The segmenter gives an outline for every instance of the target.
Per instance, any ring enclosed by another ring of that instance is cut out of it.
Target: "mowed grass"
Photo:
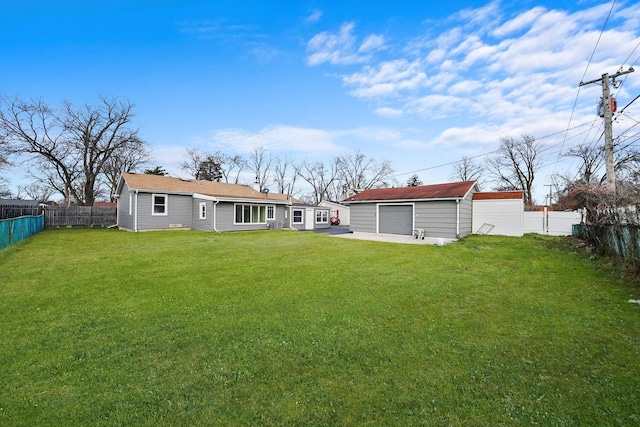
[[[403,245],[345,239],[304,232],[277,231],[221,234],[190,231],[134,233],[112,230],[48,230],[0,253],[0,317],[2,324],[0,352],[0,425],[48,426],[275,425],[572,425],[640,425],[640,309],[627,300],[640,298],[637,286],[623,279],[617,270],[569,249],[560,239],[537,236],[514,238],[471,236],[449,246]]]

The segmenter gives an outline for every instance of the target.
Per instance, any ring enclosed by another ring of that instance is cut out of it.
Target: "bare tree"
[[[310,163],[305,162],[297,167],[296,171],[299,176],[311,186],[312,190],[311,203],[316,205],[328,198],[327,196],[328,190],[332,184],[336,179],[338,173],[337,166],[337,160],[334,159],[328,168],[325,164],[319,161]]]
[[[239,155],[227,155],[219,151],[213,154],[213,156],[220,165],[221,169],[222,177],[226,183],[238,184],[241,172],[248,167],[245,159]]]
[[[284,161],[279,158],[275,159],[274,172],[274,182],[277,186],[276,190],[278,193],[285,194],[289,197],[293,194],[297,178],[299,175],[295,172],[298,168],[294,165],[292,160],[285,156]]]
[[[496,185],[495,190],[524,190],[525,204],[529,206],[533,205],[533,182],[537,171],[541,164],[541,160],[538,157],[541,149],[541,145],[535,142],[534,138],[524,134],[519,142],[511,137],[506,137],[501,139],[501,144],[497,154],[493,157],[487,159],[487,168],[489,172],[494,178]]]
[[[125,147],[132,149],[146,146],[138,135],[138,131],[128,127],[133,118],[133,106],[127,101],[101,97],[96,106],[88,105],[76,108],[69,102],[64,101],[61,110],[53,110],[40,100],[28,102],[18,99],[10,100],[2,97],[0,112],[0,138],[12,144],[17,152],[28,156],[29,162],[35,162],[40,168],[47,167],[51,172],[49,178],[57,181],[56,188],[62,189],[63,194],[68,194],[80,205],[93,205],[96,198],[98,180],[104,169],[105,163],[116,151]]]
[[[18,186],[18,191],[25,194],[29,199],[39,201],[37,202],[43,203],[48,202],[54,194],[54,190],[49,186],[41,182],[35,181],[30,184],[22,186]]]
[[[196,177],[201,163],[204,161],[207,156],[207,154],[203,152],[196,148],[187,148],[185,153],[184,160],[180,164],[180,169],[193,177]]]
[[[389,187],[393,182],[393,178],[391,175],[394,171],[389,160],[385,160],[379,161],[369,158],[358,150],[357,152],[344,154],[335,159],[340,186],[347,190],[363,190],[372,188]]]
[[[259,185],[261,189],[265,186],[268,181],[271,174],[271,170],[273,159],[269,153],[268,157],[266,153],[267,150],[261,147],[254,148],[249,160],[255,174],[256,180]]]
[[[136,172],[147,166],[151,157],[151,153],[146,145],[135,147],[124,146],[114,152],[114,154],[108,158],[104,165],[103,172],[111,195],[115,194],[120,175],[124,172]]]
[[[461,181],[474,181],[479,182],[482,176],[484,169],[482,165],[476,162],[470,157],[464,156],[461,160],[454,164],[454,172],[450,179]],[[481,185],[478,183],[479,187]]]
[[[10,165],[9,158],[10,152],[10,148],[8,142],[0,136],[0,172],[8,166]],[[0,174],[0,197],[10,197],[9,183],[8,179]]]

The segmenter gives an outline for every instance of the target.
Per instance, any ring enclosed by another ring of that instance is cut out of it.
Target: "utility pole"
[[[603,74],[601,78],[586,82],[580,82],[579,87],[594,83],[601,82],[603,93],[602,100],[603,104],[605,135],[605,155],[606,169],[607,185],[611,192],[615,194],[615,179],[614,156],[612,130],[612,113],[611,108],[612,104],[611,100],[609,79],[616,88],[616,78],[620,76],[634,72],[633,66],[626,71],[622,71],[622,69],[610,77],[608,73]]]
[[[549,194],[548,196],[549,200],[548,205],[551,206],[552,204],[552,189],[554,185],[555,184],[545,184],[544,186],[550,187],[549,188]]]

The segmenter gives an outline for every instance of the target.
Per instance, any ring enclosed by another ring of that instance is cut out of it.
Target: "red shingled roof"
[[[453,199],[465,197],[477,182],[473,181],[459,182],[442,184],[407,187],[391,188],[371,189],[363,191],[351,197],[344,200],[344,202],[357,202],[376,201],[399,200],[414,200],[437,199]]]
[[[493,200],[516,199],[524,199],[524,192],[520,190],[516,191],[512,191],[490,192],[477,192],[473,194],[473,200]]]

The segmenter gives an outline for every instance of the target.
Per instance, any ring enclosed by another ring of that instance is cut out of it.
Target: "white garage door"
[[[379,206],[379,232],[385,234],[392,234],[411,235],[413,231],[413,205],[392,205],[388,206]]]

